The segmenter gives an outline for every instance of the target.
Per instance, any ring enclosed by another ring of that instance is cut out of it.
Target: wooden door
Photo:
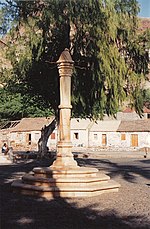
[[[138,135],[136,134],[132,134],[131,137],[131,146],[134,147],[138,147]]]
[[[29,145],[31,145],[31,135],[32,134],[28,133],[26,135],[26,143]]]
[[[107,142],[107,138],[106,134],[102,134],[102,145],[105,146],[106,146]]]

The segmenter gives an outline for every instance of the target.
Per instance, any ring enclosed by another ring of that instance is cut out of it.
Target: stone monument
[[[116,182],[110,179],[110,177],[104,174],[95,168],[87,167],[82,167],[78,166],[76,161],[74,160],[72,152],[72,146],[70,134],[71,105],[71,78],[73,67],[73,61],[67,48],[62,53],[57,63],[60,77],[60,86],[59,125],[59,140],[57,146],[57,158],[50,167],[34,168],[32,172],[23,176],[22,179],[14,181],[12,184],[13,189],[24,194],[34,195],[44,197],[48,199],[55,197],[86,197],[98,195],[107,192],[118,191],[120,185]]]

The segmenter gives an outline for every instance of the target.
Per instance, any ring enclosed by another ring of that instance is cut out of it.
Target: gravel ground
[[[32,168],[39,166],[47,166],[52,162],[48,161],[42,161],[30,160],[10,165],[0,165],[0,229],[78,229],[129,229],[133,228],[140,229],[146,229],[150,228],[150,173],[149,169],[150,161],[149,159],[136,159],[122,158],[118,159],[82,158],[78,158],[77,161],[80,166],[86,166],[95,167],[106,173],[113,179],[120,183],[121,187],[118,193],[108,193],[96,197],[72,199],[64,199],[60,198],[48,201],[41,198],[37,198],[13,193],[10,185],[13,180],[32,170]]]

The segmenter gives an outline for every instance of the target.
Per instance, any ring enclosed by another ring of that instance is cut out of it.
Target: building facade
[[[96,148],[104,150],[132,150],[139,149],[148,145],[147,140],[150,136],[150,119],[138,120],[123,121],[119,120],[113,120],[97,121],[95,122],[88,119],[77,119],[73,118],[71,121],[71,139],[74,149]],[[54,117],[50,118],[24,118],[14,126],[10,126],[10,128],[2,129],[0,131],[0,142],[1,146],[5,142],[15,150],[26,151],[38,151],[38,142],[41,136],[41,131],[43,127],[49,125],[53,121]],[[47,147],[51,150],[56,150],[57,142],[59,137],[57,127],[50,136],[47,143]]]

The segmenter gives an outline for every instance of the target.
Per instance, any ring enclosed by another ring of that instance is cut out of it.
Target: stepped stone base
[[[23,194],[33,195],[43,197],[47,199],[58,197],[70,198],[77,197],[86,197],[95,196],[107,192],[117,192],[120,186],[116,181],[110,180],[110,177],[100,172],[95,168],[81,167],[77,166],[73,168],[64,167],[66,168],[45,167],[43,168],[34,168],[32,172],[23,176],[22,179],[14,181],[12,184],[14,190]]]

